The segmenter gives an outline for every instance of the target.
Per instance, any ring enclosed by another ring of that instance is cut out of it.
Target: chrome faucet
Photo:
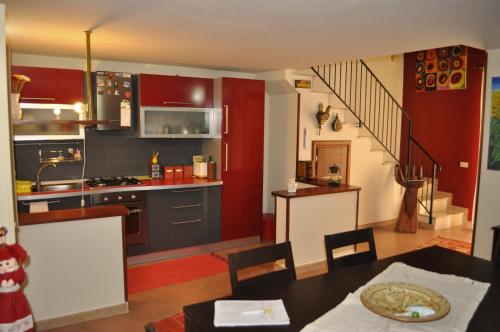
[[[45,163],[40,166],[37,172],[36,183],[37,192],[38,191],[40,191],[41,187],[41,182],[40,177],[42,170],[49,166],[57,167],[58,166],[54,163]]]

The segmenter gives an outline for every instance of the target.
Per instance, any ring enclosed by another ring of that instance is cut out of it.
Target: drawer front
[[[148,194],[148,201],[150,208],[149,212],[150,220],[149,227],[150,251],[158,251],[200,245],[220,240],[220,188],[202,187],[204,188],[196,188],[174,189],[150,192]]]
[[[195,216],[199,217],[206,213],[207,208],[206,191],[202,188],[195,188],[191,189],[167,190],[155,193],[150,193],[149,198],[150,214],[152,219],[175,218],[175,219],[184,217]]]
[[[150,247],[151,251],[165,250],[191,246],[202,244],[209,242],[208,228],[206,218],[200,217],[192,217],[175,220],[169,219],[156,220],[155,223],[150,225]]]
[[[30,202],[36,202],[47,201],[48,205],[49,211],[58,210],[78,208],[82,207],[80,202],[81,198],[79,195],[74,197],[56,198],[40,200],[26,201],[18,201],[17,205],[19,213],[29,213]],[[88,196],[85,196],[85,206],[89,207],[90,203]]]
[[[168,191],[168,200],[172,206],[181,206],[198,204],[202,203],[205,199],[206,193],[206,188],[188,188],[186,189],[173,189]]]

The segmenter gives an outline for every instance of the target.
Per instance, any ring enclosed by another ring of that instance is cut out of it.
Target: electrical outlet
[[[469,166],[468,162],[461,161],[460,163],[460,167],[463,168],[468,168]]]

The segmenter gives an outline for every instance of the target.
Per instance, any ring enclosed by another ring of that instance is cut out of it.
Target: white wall
[[[296,151],[295,147],[296,137],[297,115],[297,105],[298,95],[296,90],[287,82],[286,78],[287,74],[290,70],[281,70],[260,73],[256,74],[256,78],[266,81],[264,144],[264,168],[263,191],[263,213],[274,213],[275,209],[274,203],[274,197],[270,194],[273,191],[286,189],[287,184],[289,179],[295,177],[295,165]]]
[[[291,93],[266,95],[265,149],[264,158],[264,168],[263,209],[264,213],[274,213],[274,197],[270,194],[273,191],[286,189],[289,178],[295,178],[295,165],[296,151],[295,147],[296,137],[297,115],[297,104],[298,96],[296,92]]]
[[[322,93],[301,93],[301,101],[299,143],[299,160],[311,160],[312,146],[312,141],[325,140],[351,140],[350,179],[350,184],[361,187],[359,202],[359,225],[396,219],[399,211],[403,190],[394,180],[394,165],[383,165],[383,152],[371,151],[371,138],[358,138],[359,129],[351,124],[345,124],[340,132],[334,132],[330,127],[336,112],[340,113],[339,117],[343,122],[345,110],[335,110],[331,113],[329,121],[324,125],[320,136],[317,130],[317,122],[315,116],[320,102],[326,107],[329,103],[329,95]],[[308,131],[307,148],[303,147],[303,131],[306,127]]]
[[[31,258],[26,270],[29,279],[24,291],[31,305],[35,319],[39,321],[118,305],[125,303],[122,236],[121,216],[104,218],[22,226],[19,232],[19,242],[26,250]]]
[[[493,226],[500,225],[500,218],[499,220],[500,210],[499,198],[500,190],[500,171],[490,170],[487,169],[487,164],[489,141],[491,110],[491,99],[492,77],[500,76],[500,49],[488,50],[488,56],[487,73],[485,95],[485,107],[483,121],[483,134],[481,164],[477,210],[476,229],[473,255],[490,260],[491,254],[493,233],[490,228]]]
[[[8,103],[9,99],[9,91],[6,49],[5,30],[5,5],[0,3],[0,177],[4,185],[4,190],[0,190],[0,226],[5,226],[8,230],[7,242],[11,243],[15,242],[15,222],[14,197],[12,183],[12,157],[11,150],[12,146],[10,130],[10,116]]]
[[[361,186],[359,208],[359,225],[396,219],[399,211],[403,190],[394,180],[394,165],[383,165],[383,152],[373,152],[371,138],[358,138],[359,129],[352,125],[353,118],[339,99],[331,94],[311,92],[302,92],[301,96],[299,142],[299,160],[311,160],[312,147],[310,143],[314,140],[351,140],[350,185]],[[404,64],[401,56],[389,56],[365,60],[365,62],[401,105],[403,90],[403,74]],[[324,107],[331,105],[333,109],[330,113],[330,119],[323,127],[320,136],[317,130],[317,121],[315,117],[319,103],[323,103]],[[341,121],[348,121],[340,132],[333,132],[331,124],[337,112]],[[303,147],[303,137],[305,127],[308,131],[307,148]],[[320,84],[315,86],[322,91],[328,91]]]
[[[176,75],[192,77],[217,78],[223,76],[228,77],[255,78],[255,74],[239,72],[198,68],[190,67],[174,66],[151,64],[128,62],[121,62],[92,59],[92,70],[102,70],[127,72],[135,74],[140,73],[170,75]],[[12,65],[19,65],[43,67],[48,67],[85,70],[86,63],[84,58],[75,58],[24,54],[14,53],[12,57]]]
[[[404,62],[403,55],[395,55],[391,56],[380,57],[363,60],[398,102],[402,106],[403,88],[403,80]]]
[[[344,111],[339,109],[344,107],[340,100],[330,94],[309,92],[301,89],[301,114],[299,134],[299,160],[311,160],[311,140],[351,140],[351,183],[362,187],[360,194],[360,211],[359,220],[360,224],[396,219],[402,195],[402,189],[394,181],[393,166],[382,165],[382,152],[370,152],[371,144],[370,139],[358,139],[358,129],[351,125],[345,125],[343,130],[338,134],[329,129],[336,111],[343,120]],[[258,74],[257,78],[266,80],[266,121],[264,171],[264,212],[274,212],[274,200],[270,194],[274,190],[285,190],[289,178],[295,176],[295,160],[297,116],[297,93],[293,86],[293,79],[306,79],[313,72],[307,69],[298,71],[292,70],[276,71]],[[394,96],[399,103],[401,103],[403,85],[403,62],[401,56],[370,59],[365,61],[371,69]],[[332,111],[330,121],[325,125],[321,137],[317,135],[315,114],[321,101],[325,106],[332,105],[336,110]],[[308,127],[308,138],[307,148],[303,148],[303,128]],[[322,85],[321,90],[327,90]]]

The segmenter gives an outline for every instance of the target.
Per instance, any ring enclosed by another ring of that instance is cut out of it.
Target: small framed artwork
[[[295,88],[306,89],[311,89],[311,80],[295,80]]]

